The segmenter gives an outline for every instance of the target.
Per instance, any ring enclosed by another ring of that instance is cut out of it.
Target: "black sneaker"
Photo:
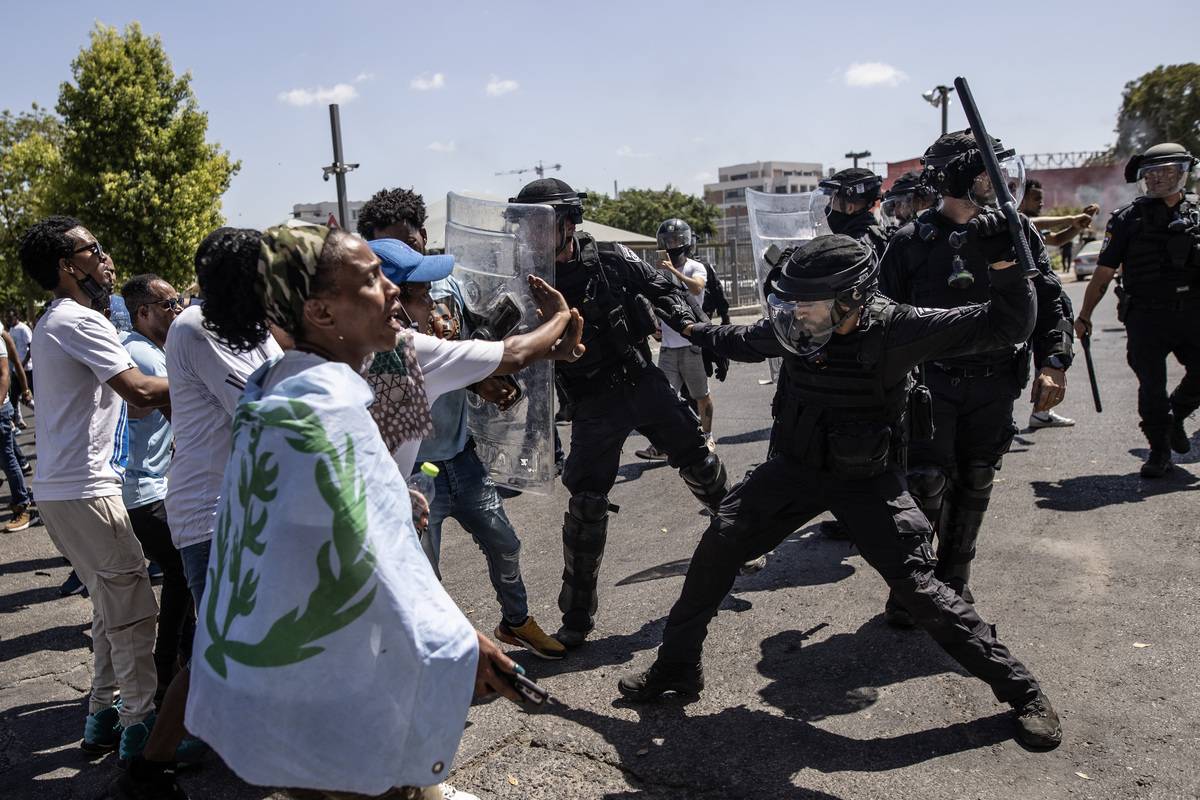
[[[86,597],[86,588],[76,573],[73,569],[66,581],[59,587],[59,593],[61,597],[68,597],[77,594],[81,594]]]
[[[624,677],[618,683],[619,692],[626,697],[637,702],[650,701],[669,691],[687,695],[698,695],[704,688],[703,672],[701,665],[661,665],[657,662],[648,669],[641,673]]]
[[[893,627],[904,629],[912,629],[916,627],[915,622],[910,612],[896,600],[892,594],[890,594],[885,604],[884,614],[884,618],[887,623]]]
[[[1171,458],[1170,451],[1165,448],[1158,449],[1152,448],[1146,461],[1140,469],[1140,473],[1141,477],[1154,479],[1163,477],[1171,465]]]
[[[1062,733],[1059,718],[1045,694],[1039,691],[1036,697],[1022,705],[1015,708],[1016,714],[1017,739],[1026,746],[1033,749],[1053,749],[1061,743]]]
[[[130,762],[129,769],[120,775],[109,787],[109,797],[115,800],[188,800],[188,796],[178,784],[176,780],[176,771],[174,762],[151,762],[138,757]]]
[[[566,627],[565,625],[560,627],[552,637],[569,650],[578,648],[583,644],[592,629],[582,630]]]
[[[1171,449],[1177,453],[1184,454],[1188,453],[1191,448],[1190,440],[1184,428],[1184,417],[1172,413],[1171,424],[1169,432]]]

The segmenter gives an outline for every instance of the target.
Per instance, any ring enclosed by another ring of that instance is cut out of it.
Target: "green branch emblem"
[[[251,667],[276,667],[297,663],[323,652],[324,648],[313,643],[350,624],[371,606],[377,586],[355,601],[373,576],[375,560],[366,543],[367,513],[365,486],[357,472],[353,442],[347,434],[343,454],[331,442],[312,407],[292,399],[285,406],[263,410],[252,403],[240,406],[234,418],[234,440],[248,436],[248,450],[238,466],[237,496],[241,519],[233,526],[234,503],[225,503],[217,523],[215,539],[216,565],[209,568],[205,623],[211,641],[203,656],[218,674],[227,678],[227,658]],[[332,512],[331,538],[320,546],[316,559],[318,581],[303,607],[295,607],[276,620],[259,642],[250,643],[228,637],[235,618],[249,616],[255,608],[259,576],[242,562],[246,552],[260,558],[268,545],[263,538],[269,514],[268,504],[276,498],[279,467],[270,452],[260,452],[261,437],[266,428],[284,429],[288,446],[301,453],[316,456],[315,478],[319,493]],[[217,607],[219,595],[226,589],[231,593],[223,616]]]

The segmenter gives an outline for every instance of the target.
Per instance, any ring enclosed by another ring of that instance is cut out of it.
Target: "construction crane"
[[[539,179],[544,177],[545,171],[557,171],[562,169],[562,165],[558,163],[550,165],[544,165],[540,159],[535,166],[520,169],[498,172],[494,174],[498,176],[505,175],[519,175],[530,172],[535,172]]]

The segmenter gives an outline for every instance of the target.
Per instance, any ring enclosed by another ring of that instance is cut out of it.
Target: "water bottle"
[[[431,511],[436,490],[436,479],[440,472],[439,467],[431,462],[423,462],[418,471],[409,477],[408,482],[409,488],[421,494],[425,499]],[[418,529],[423,531],[428,526],[428,518],[426,518],[425,524],[421,524],[419,518],[416,522]]]

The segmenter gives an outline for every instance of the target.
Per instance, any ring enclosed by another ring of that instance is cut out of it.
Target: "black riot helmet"
[[[847,236],[837,234],[820,236],[784,252],[779,259],[779,271],[767,285],[768,314],[776,337],[787,350],[801,356],[814,355],[826,345],[839,324],[870,301],[878,289],[879,266],[873,249],[867,244]]]
[[[818,185],[822,192],[832,197],[839,197],[845,200],[854,201],[864,200],[868,208],[879,196],[879,191],[882,185],[882,178],[866,168],[853,167],[841,170],[827,179],[821,180]]]
[[[997,206],[996,194],[987,176],[983,159],[971,129],[942,134],[925,152],[922,158],[924,182],[940,194],[960,199],[969,199],[980,207]],[[992,137],[991,144],[1015,202],[1019,206],[1024,193],[1025,182],[1024,165],[1013,149],[1006,149],[998,138]]]
[[[693,243],[693,233],[689,224],[684,220],[677,218],[671,218],[661,223],[656,234],[657,243],[660,248],[669,252],[691,247]]]
[[[885,220],[897,226],[906,223],[915,217],[918,210],[915,204],[915,200],[930,201],[936,196],[934,190],[925,183],[920,172],[911,170],[902,174],[883,195],[880,211]]]
[[[577,192],[563,180],[556,178],[540,178],[525,185],[515,197],[509,198],[508,203],[527,204],[541,204],[550,206],[555,210],[558,235],[556,246],[556,254],[560,254],[569,246],[570,240],[566,233],[566,221],[578,225],[583,222],[583,207],[582,202],[587,196],[587,192]]]
[[[1168,142],[1154,145],[1141,154],[1133,156],[1126,165],[1124,172],[1125,181],[1132,183],[1136,181],[1143,196],[1155,198],[1167,197],[1183,190],[1198,160],[1182,145]]]

